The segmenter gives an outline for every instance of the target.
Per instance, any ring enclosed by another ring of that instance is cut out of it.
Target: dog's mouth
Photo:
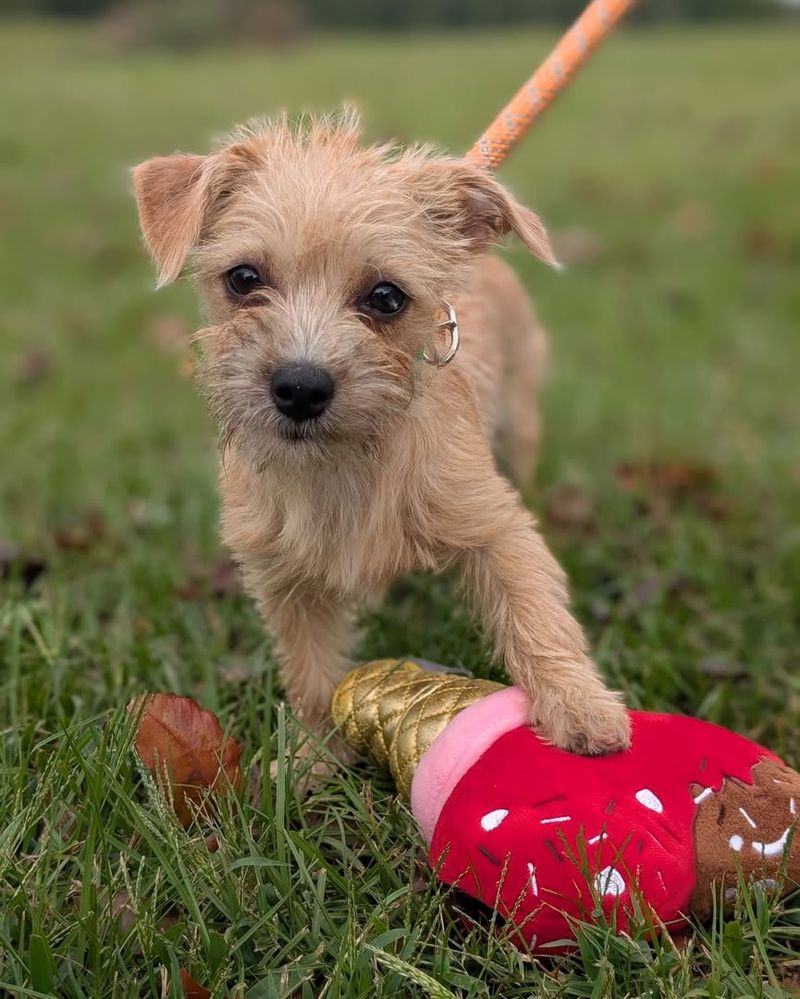
[[[281,440],[296,445],[301,445],[315,439],[315,435],[302,430],[301,428],[292,426],[280,426],[278,429],[278,436]]]
[[[280,439],[296,446],[301,446],[305,444],[316,444],[329,442],[336,437],[324,419],[319,418],[298,423],[288,420],[281,420],[277,427],[277,434]]]

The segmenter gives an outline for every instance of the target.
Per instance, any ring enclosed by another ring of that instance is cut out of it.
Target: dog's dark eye
[[[390,317],[399,314],[407,303],[407,296],[400,288],[390,282],[381,282],[370,291],[364,300],[364,305],[371,311],[380,315]]]
[[[227,272],[225,280],[229,292],[238,297],[243,297],[265,285],[257,269],[250,265],[245,264],[236,266]]]

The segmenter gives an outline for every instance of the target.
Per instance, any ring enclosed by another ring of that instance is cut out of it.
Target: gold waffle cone
[[[503,687],[492,681],[424,670],[411,661],[389,659],[370,662],[351,671],[335,690],[332,706],[333,718],[348,745],[361,755],[390,770],[401,795],[408,800],[414,773],[421,757],[444,728],[465,707]]]

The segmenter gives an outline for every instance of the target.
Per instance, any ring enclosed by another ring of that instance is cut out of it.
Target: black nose
[[[334,383],[330,375],[324,369],[304,364],[284,365],[274,371],[270,384],[270,391],[275,404],[279,411],[294,421],[300,422],[319,417],[327,408],[334,394]]]

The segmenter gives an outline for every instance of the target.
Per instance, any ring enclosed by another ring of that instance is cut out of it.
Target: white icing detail
[[[730,847],[737,852],[741,850],[744,843],[743,839],[739,834],[735,834],[729,838],[729,843]]]
[[[655,795],[653,791],[647,788],[644,788],[636,792],[635,797],[638,802],[645,807],[658,813],[663,813],[663,805],[659,798]]]
[[[753,841],[751,845],[754,851],[758,852],[763,856],[773,856],[782,854],[790,833],[790,828],[787,828],[781,836],[776,840],[768,843],[764,843]]]
[[[711,787],[707,787],[693,798],[695,804],[698,804],[704,800],[709,796],[713,794],[713,790]]]
[[[535,868],[533,864],[529,862],[527,866],[528,868],[530,889],[534,895],[538,896],[538,884],[535,872]]]
[[[606,832],[602,832],[587,841],[587,845],[593,845],[604,840],[607,836]]]
[[[795,798],[791,798],[790,801],[790,811],[792,815],[796,815],[797,814],[796,809],[796,805]]]
[[[497,828],[509,814],[508,809],[496,809],[486,814],[481,818],[480,823],[484,831],[491,831]]]
[[[595,876],[594,883],[595,889],[601,894],[618,896],[626,890],[626,885],[622,876],[615,868],[608,866],[603,869]]]
[[[563,815],[562,816],[558,816],[544,819],[540,820],[540,824],[546,824],[572,820],[570,815]]]
[[[750,825],[753,828],[758,828],[756,823],[747,812],[745,809],[740,807],[739,810],[742,815]]]

